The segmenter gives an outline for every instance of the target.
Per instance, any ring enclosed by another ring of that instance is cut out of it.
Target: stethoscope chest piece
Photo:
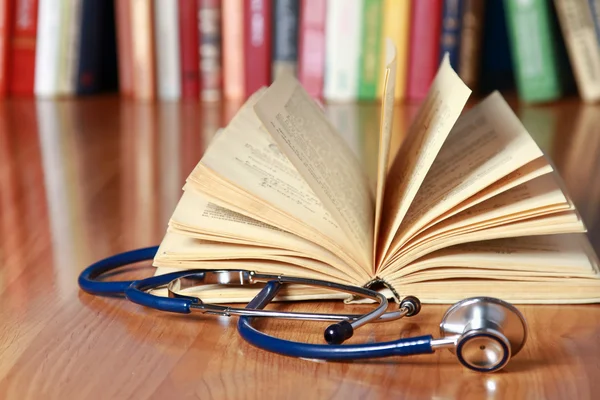
[[[496,298],[478,297],[463,300],[457,303],[447,310],[440,324],[440,332],[443,337],[449,339],[454,339],[454,346],[449,347],[451,351],[455,352],[460,362],[466,367],[476,371],[489,372],[498,370],[505,366],[508,361],[521,350],[527,339],[527,328],[525,320],[521,313],[511,304]]]

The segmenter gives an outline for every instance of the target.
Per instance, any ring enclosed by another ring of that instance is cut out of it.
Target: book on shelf
[[[586,102],[596,102],[600,100],[600,43],[598,33],[595,26],[598,22],[598,15],[594,12],[596,0],[583,1],[569,0],[560,1],[554,0],[568,55],[572,66],[573,72],[581,98]]]
[[[447,56],[443,58],[430,88],[399,149],[391,159],[391,150],[396,67],[395,46],[387,41],[376,181],[370,181],[359,161],[321,109],[293,76],[283,76],[253,94],[226,127],[217,134],[189,176],[154,260],[157,274],[186,269],[242,269],[320,279],[374,288],[395,299],[414,294],[429,303],[450,303],[472,295],[494,296],[516,303],[583,303],[600,301],[600,278],[598,260],[585,235],[585,227],[557,173],[498,91],[465,110],[471,91],[451,67]],[[258,292],[256,287],[222,287],[207,285],[193,292],[208,302],[246,302]],[[283,300],[344,298],[348,295],[302,286],[289,286],[277,298]]]

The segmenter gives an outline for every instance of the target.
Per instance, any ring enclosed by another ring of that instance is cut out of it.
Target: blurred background
[[[552,102],[568,96],[576,96],[587,102],[600,100],[600,0],[162,0],[0,0],[0,95],[4,97],[25,96],[44,98],[59,98],[110,93],[142,101],[196,101],[243,100],[260,87],[268,85],[280,74],[288,73],[296,76],[312,96],[330,102],[376,102],[380,100],[384,65],[384,37],[390,37],[397,45],[397,100],[418,101],[424,97],[443,55],[448,53],[452,66],[475,93],[482,96],[494,90],[515,93],[519,100],[530,104]]]

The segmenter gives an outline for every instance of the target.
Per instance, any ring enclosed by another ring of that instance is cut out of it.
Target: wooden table
[[[550,398],[583,399],[600,397],[600,306],[521,306],[531,328],[527,344],[503,372],[487,375],[468,372],[445,349],[427,357],[393,358],[352,363],[328,363],[284,357],[255,349],[236,336],[235,319],[188,317],[150,311],[122,299],[94,297],[78,290],[77,275],[90,262],[114,253],[159,242],[181,192],[181,186],[216,129],[226,123],[239,104],[138,104],[107,97],[35,103],[31,100],[12,100],[0,104],[0,399],[183,398],[438,398]],[[552,157],[583,217],[596,250],[600,250],[600,107],[584,106],[574,99],[546,106],[528,107],[511,102],[520,118],[543,149]],[[445,306],[425,306],[421,314],[413,319],[361,329],[352,342],[386,340],[414,334],[435,333]],[[345,133],[373,135],[378,119],[377,105],[338,105],[327,110]],[[322,323],[264,322],[264,329],[287,339],[321,341]],[[297,310],[342,310],[341,304],[307,303],[274,307]],[[397,107],[397,129],[404,129],[416,107],[408,105]],[[148,265],[126,275],[140,277],[153,272]],[[368,152],[372,141],[359,139]]]

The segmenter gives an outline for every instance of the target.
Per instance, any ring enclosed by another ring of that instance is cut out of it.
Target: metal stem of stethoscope
[[[233,315],[240,316],[282,318],[321,321],[340,321],[326,328],[325,337],[329,344],[341,343],[352,336],[354,330],[370,322],[388,322],[408,316],[416,315],[420,310],[420,303],[418,299],[412,296],[408,296],[401,302],[399,311],[385,313],[388,303],[386,297],[380,293],[367,289],[319,280],[258,273],[250,271],[239,270],[223,271],[205,271],[177,277],[167,284],[168,297],[193,300],[189,306],[189,310],[214,315],[229,316]],[[265,283],[274,281],[283,284],[295,284],[319,286],[360,296],[378,301],[380,305],[372,311],[364,315],[340,314],[325,314],[239,308],[204,303],[197,298],[179,293],[182,290],[207,284],[215,284],[226,285],[230,284],[243,285],[252,285],[258,283]]]
[[[213,304],[203,304],[194,304],[190,305],[190,310],[201,313],[228,317],[233,316],[265,317],[285,319],[307,320],[316,321],[338,321],[342,320],[355,321],[363,315],[351,314],[321,314],[270,310],[268,311],[251,309],[243,310],[226,306],[221,306]],[[401,306],[399,310],[385,313],[371,322],[389,322],[400,319],[407,316],[413,316],[410,314],[411,306]]]

